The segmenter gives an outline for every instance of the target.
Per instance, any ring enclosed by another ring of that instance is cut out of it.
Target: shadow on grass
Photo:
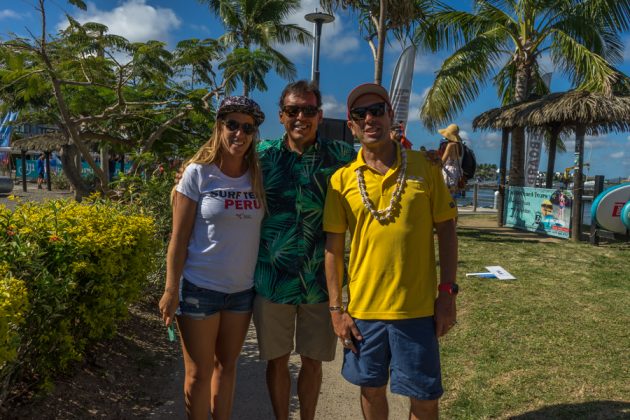
[[[596,419],[600,420],[617,419],[626,419],[630,418],[630,402],[612,401],[591,401],[591,402],[572,404],[562,404],[544,407],[537,410],[509,418],[512,420],[564,419]]]
[[[515,233],[508,233],[502,232],[492,229],[473,227],[458,227],[457,236],[462,237],[489,242],[504,243],[521,243],[525,242],[532,243],[555,242],[555,240],[551,241],[546,237],[540,237],[536,234],[522,233],[521,232]]]

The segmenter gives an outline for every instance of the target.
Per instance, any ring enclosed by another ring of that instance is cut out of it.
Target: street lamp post
[[[311,79],[319,86],[319,63],[320,41],[322,25],[325,23],[329,23],[334,21],[334,16],[328,13],[318,12],[317,10],[304,16],[306,20],[315,24],[315,41],[313,46],[312,61],[312,72]]]

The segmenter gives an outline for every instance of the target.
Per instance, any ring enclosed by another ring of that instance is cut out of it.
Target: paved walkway
[[[240,358],[232,419],[267,420],[274,418],[265,383],[265,372],[266,364],[258,359],[255,329],[251,324]],[[342,346],[338,344],[335,361],[323,363],[323,382],[316,414],[316,419],[362,419],[359,403],[359,388],[345,381],[340,374],[343,355]],[[183,362],[180,357],[173,367],[173,373],[168,385],[172,391],[164,393],[173,396],[150,414],[149,419],[164,420],[184,419],[183,388]],[[290,371],[292,378],[292,393],[290,403],[290,419],[299,419],[299,407],[296,392],[296,385],[299,366],[299,357],[294,353],[290,359]],[[408,399],[389,393],[390,419],[408,419]]]

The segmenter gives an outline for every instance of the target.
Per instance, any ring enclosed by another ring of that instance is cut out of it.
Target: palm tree
[[[266,91],[266,85],[261,81],[269,70],[273,69],[282,77],[289,80],[294,79],[297,73],[295,67],[290,60],[274,47],[277,44],[281,45],[296,42],[303,45],[311,41],[312,37],[308,31],[294,24],[283,23],[285,19],[300,7],[300,0],[199,0],[209,5],[210,9],[221,18],[226,31],[218,40],[226,46],[234,49],[222,67],[226,75],[241,82],[243,86],[243,95],[247,96],[252,88]],[[260,66],[255,68],[244,61],[244,57],[249,55]],[[228,82],[227,87],[235,87],[235,81]]]
[[[525,100],[532,94],[546,94],[548,89],[542,81],[539,63],[542,54],[549,54],[554,66],[567,76],[577,89],[610,93],[620,75],[611,65],[622,61],[623,47],[619,34],[630,26],[630,0],[475,0],[472,13],[459,11],[446,7],[434,15],[436,28],[443,44],[456,50],[443,64],[421,107],[421,118],[426,126],[431,129],[448,122],[479,95],[481,87],[492,80],[504,105]],[[524,185],[524,129],[515,129],[512,134],[510,185]]]
[[[336,9],[352,9],[356,11],[359,17],[360,30],[371,49],[374,61],[374,83],[381,84],[382,78],[385,46],[388,36],[388,32],[392,32],[395,37],[404,44],[405,39],[411,35],[415,27],[421,28],[421,32],[428,31],[426,24],[428,16],[435,0],[320,0],[321,6],[330,12]],[[422,41],[420,45],[426,45]]]

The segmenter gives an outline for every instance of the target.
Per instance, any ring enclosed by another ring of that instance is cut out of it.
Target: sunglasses
[[[374,117],[380,117],[384,115],[386,110],[386,103],[381,103],[375,104],[365,107],[357,107],[350,110],[350,115],[351,119],[355,121],[364,120],[368,113]]]
[[[551,205],[543,205],[540,207],[547,209],[553,209],[553,206]]]
[[[224,125],[229,131],[234,132],[240,129],[243,132],[248,135],[252,134],[256,131],[257,127],[255,125],[248,123],[240,123],[234,120],[228,120],[223,122]]]
[[[311,118],[316,116],[319,112],[319,108],[311,105],[302,107],[298,106],[290,105],[286,105],[288,106],[283,106],[282,111],[284,113],[289,117],[293,118],[298,116],[301,112],[304,117]]]

